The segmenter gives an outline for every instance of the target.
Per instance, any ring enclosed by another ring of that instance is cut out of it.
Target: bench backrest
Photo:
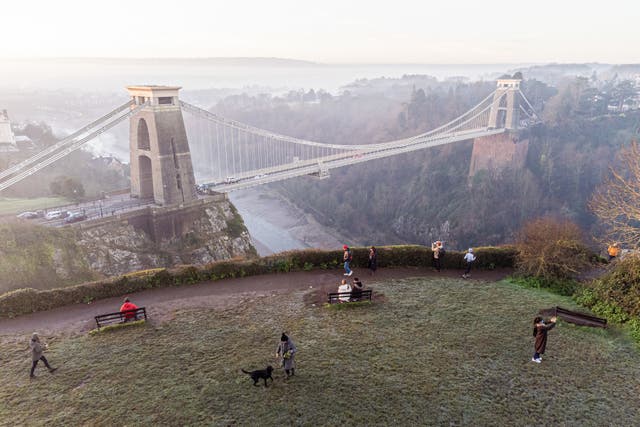
[[[330,304],[335,303],[342,301],[340,297],[346,298],[350,298],[356,296],[361,300],[371,300],[372,292],[373,291],[370,289],[360,291],[354,290],[347,292],[342,292],[328,293],[328,301]]]
[[[146,321],[147,317],[145,307],[140,307],[135,309],[95,316],[95,320],[98,328],[99,328],[105,325],[124,322],[126,318],[130,318],[139,319],[143,317]]]

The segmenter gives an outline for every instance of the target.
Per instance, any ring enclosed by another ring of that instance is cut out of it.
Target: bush
[[[582,233],[577,225],[567,220],[558,220],[548,217],[534,220],[526,224],[519,234],[516,247],[518,252],[516,266],[523,275],[541,278],[549,281],[557,279],[570,279],[575,277],[582,269],[588,265],[591,254],[582,240]]]
[[[611,271],[607,274],[596,280],[592,283],[591,292],[593,293],[594,299],[618,306],[627,313],[632,316],[640,316],[640,257],[633,255],[629,255],[623,259],[619,260]]]
[[[182,286],[200,282],[273,273],[308,270],[314,268],[324,269],[341,267],[343,252],[312,250],[292,251],[266,257],[247,260],[237,259],[216,262],[200,266],[187,265],[169,269],[159,268],[130,273],[119,277],[62,288],[47,290],[21,289],[0,295],[0,317],[13,317],[24,314],[41,311],[76,303],[86,303],[91,301],[123,295],[147,289],[172,286]],[[430,266],[432,254],[430,249],[420,246],[390,246],[378,248],[378,266],[383,267],[406,266]],[[497,247],[477,248],[476,268],[513,267],[516,252],[514,247]],[[462,268],[464,252],[448,251],[443,263],[445,268]],[[368,248],[354,248],[353,266],[360,268],[366,268],[368,260]]]
[[[632,254],[618,261],[609,273],[594,281],[587,287],[576,294],[575,298],[578,303],[589,308],[596,314],[605,318],[610,322],[625,325],[633,339],[640,345],[640,258]]]

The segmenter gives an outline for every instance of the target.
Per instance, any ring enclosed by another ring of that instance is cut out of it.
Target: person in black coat
[[[371,271],[371,275],[374,275],[376,270],[377,270],[377,251],[375,247],[373,246],[372,245],[369,251],[368,262],[368,267]]]

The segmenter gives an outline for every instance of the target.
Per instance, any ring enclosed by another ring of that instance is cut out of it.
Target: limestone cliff
[[[114,219],[82,224],[76,227],[77,243],[83,250],[90,268],[107,275],[114,275],[142,269],[172,266],[182,264],[202,264],[214,261],[236,257],[256,256],[256,252],[250,242],[250,238],[242,219],[234,207],[226,198],[221,197],[216,199],[201,201],[182,207],[150,207],[143,210],[121,215]]]

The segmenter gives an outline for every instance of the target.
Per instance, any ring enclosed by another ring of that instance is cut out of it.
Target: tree
[[[621,148],[618,157],[618,166],[610,168],[610,175],[601,186],[597,188],[589,203],[589,207],[606,228],[605,236],[609,239],[621,242],[625,246],[636,248],[640,247],[640,145],[634,140],[629,146]]]
[[[582,268],[589,264],[589,252],[582,239],[582,232],[576,224],[567,220],[560,220],[549,217],[544,217],[528,222],[522,229],[519,234],[516,245],[518,252],[517,265],[519,270],[526,275],[542,278],[547,280],[572,278],[578,274]]]
[[[85,193],[84,187],[80,181],[76,179],[70,177],[64,176],[57,176],[50,184],[50,190],[53,194],[63,196],[63,197],[77,201],[84,197]]]

